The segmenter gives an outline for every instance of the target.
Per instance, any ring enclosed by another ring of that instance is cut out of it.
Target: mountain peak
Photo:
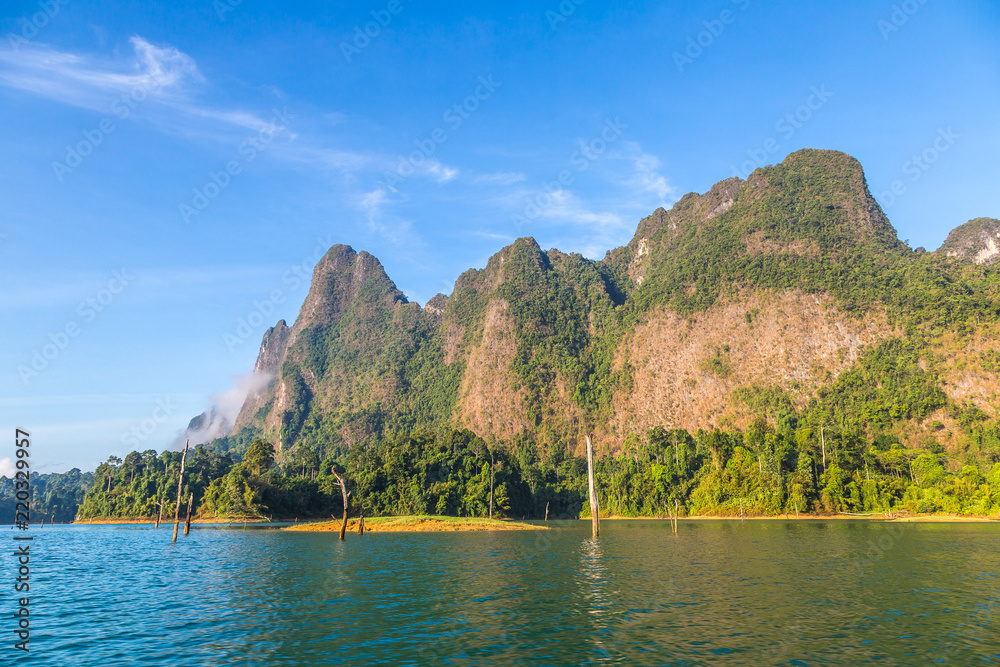
[[[938,252],[944,252],[946,256],[971,261],[976,264],[993,264],[1000,261],[1000,220],[980,216],[952,230]]]
[[[313,324],[324,324],[337,321],[342,313],[359,297],[386,301],[390,305],[397,301],[407,302],[406,298],[396,287],[377,258],[365,251],[357,252],[348,245],[338,244],[333,246],[317,264],[313,273],[310,289],[295,325],[296,330],[300,330]]]

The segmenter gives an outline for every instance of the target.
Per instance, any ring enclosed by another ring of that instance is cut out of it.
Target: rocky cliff
[[[1000,258],[1000,220],[989,218],[976,218],[955,229],[951,232],[938,252],[977,264],[995,264]]]
[[[482,270],[471,269],[457,278],[452,295],[438,295],[422,308],[407,301],[372,255],[335,245],[315,268],[310,291],[293,326],[281,322],[265,333],[255,371],[275,377],[264,390],[248,397],[233,432],[254,428],[281,447],[355,445],[397,430],[464,426],[487,438],[507,439],[528,433],[537,441],[576,447],[582,433],[594,430],[602,447],[616,449],[628,437],[658,425],[690,429],[745,425],[761,407],[747,403],[747,392],[765,389],[793,410],[819,405],[834,388],[839,392],[865,352],[885,341],[905,339],[920,361],[914,372],[927,374],[956,402],[996,413],[996,368],[986,360],[998,312],[997,275],[947,257],[987,264],[996,257],[997,220],[978,219],[956,230],[938,253],[916,253],[905,246],[869,192],[860,163],[841,152],[804,150],[790,155],[783,163],[718,183],[707,194],[686,194],[669,212],[661,208],[640,222],[632,242],[597,261],[540,248],[532,238],[520,239],[493,256]],[[913,408],[893,407],[892,430],[905,438],[960,431],[955,413],[930,401],[934,419]]]

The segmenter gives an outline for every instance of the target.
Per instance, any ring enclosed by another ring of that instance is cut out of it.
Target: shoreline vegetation
[[[435,532],[545,530],[544,522],[529,523],[507,519],[497,519],[424,515],[365,517],[365,532]],[[681,521],[841,521],[847,520],[910,523],[1000,523],[1000,517],[941,514],[917,515],[895,515],[813,514],[801,513],[763,516],[703,515],[680,517]],[[282,530],[310,532],[340,532],[342,519],[278,519],[231,517],[192,518],[191,523],[197,525],[292,523],[291,527],[283,525]],[[74,521],[70,524],[56,525],[140,525],[154,522],[156,518],[110,518],[106,517]],[[650,516],[633,517],[616,515],[601,516],[601,521],[669,521],[668,517]],[[357,532],[358,519],[349,519],[347,532]],[[161,521],[162,527],[169,528],[172,522]],[[589,521],[589,516],[581,516],[580,521]]]
[[[169,522],[178,499],[191,500],[194,523],[223,523],[284,518],[321,519],[342,515],[345,495],[351,498],[350,515],[362,512],[367,516],[428,516],[571,519],[588,517],[586,463],[560,446],[539,447],[537,441],[521,439],[491,445],[469,431],[434,432],[416,431],[345,451],[334,447],[299,461],[300,450],[275,451],[270,443],[255,439],[245,451],[223,451],[198,445],[188,457],[186,473],[178,495],[179,453],[135,453],[99,466],[76,515],[80,520],[152,522],[162,507],[161,522]],[[745,432],[652,429],[644,439],[632,438],[623,444],[623,452],[595,460],[595,479],[602,515],[628,517],[661,517],[676,513],[681,517],[790,517],[824,518],[842,516],[892,518],[959,516],[1000,518],[1000,463],[987,456],[960,466],[946,457],[904,449],[896,439],[877,438],[870,443],[861,436],[786,421],[774,424],[760,418]]]

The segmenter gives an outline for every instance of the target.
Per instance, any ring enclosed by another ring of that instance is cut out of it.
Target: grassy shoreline
[[[122,525],[155,524],[155,518],[125,518],[104,517],[84,520],[75,520],[66,525]],[[210,518],[191,518],[191,524],[215,524],[236,523],[243,524],[268,523],[268,519],[225,517]],[[160,525],[173,525],[173,519],[161,518]],[[182,517],[179,521],[182,525],[185,521]]]
[[[425,515],[381,517],[365,518],[365,532],[458,532],[481,531],[539,530],[548,530],[543,526],[512,521],[481,518],[469,518]],[[285,528],[282,530],[301,532],[340,532],[342,520],[331,520],[311,523],[303,523]],[[347,531],[356,533],[358,528],[358,519],[351,519],[348,523]]]
[[[865,515],[826,515],[801,513],[800,515],[748,516],[743,517],[730,515],[699,515],[680,517],[681,521],[689,520],[700,521],[801,521],[811,520],[832,521],[852,520],[894,522],[941,523],[981,523],[1000,522],[1000,517],[936,514],[938,515],[908,515],[902,516],[894,514],[890,517],[883,514]],[[619,521],[626,520],[669,520],[669,517],[630,517],[616,516],[600,516],[601,520]],[[589,516],[580,519],[590,521]]]
[[[546,526],[510,520],[422,515],[391,517],[373,517],[365,519],[366,532],[443,532],[509,530],[546,530]],[[913,523],[991,523],[1000,522],[1000,517],[993,517],[939,514],[935,515],[889,515],[877,514],[868,516],[852,515],[826,515],[801,513],[800,515],[748,516],[700,515],[680,517],[680,521],[839,521],[850,520]],[[295,522],[293,526],[283,527],[284,530],[319,532],[340,532],[341,519],[276,519],[275,522]],[[156,518],[96,518],[59,525],[130,525],[153,524]],[[270,523],[265,519],[245,519],[241,517],[211,517],[191,519],[192,525],[221,524],[253,524]],[[613,515],[600,517],[602,521],[667,521],[669,517],[633,517]],[[357,519],[350,519],[347,531],[357,532]],[[172,520],[161,519],[161,525],[172,525]],[[590,522],[590,517],[586,516],[579,520]]]

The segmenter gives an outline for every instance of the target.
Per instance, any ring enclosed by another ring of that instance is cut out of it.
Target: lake
[[[632,664],[645,665],[851,665],[986,664],[1000,661],[1000,524],[891,524],[857,521],[681,521],[676,538],[665,521],[603,521],[601,539],[591,539],[589,522],[548,522],[554,530],[483,533],[411,533],[352,535],[342,544],[336,534],[200,526],[171,545],[171,526],[54,526],[31,529],[31,654],[13,651],[15,593],[4,584],[1,663],[68,665],[506,665]],[[8,555],[4,570],[12,582],[17,569]]]

